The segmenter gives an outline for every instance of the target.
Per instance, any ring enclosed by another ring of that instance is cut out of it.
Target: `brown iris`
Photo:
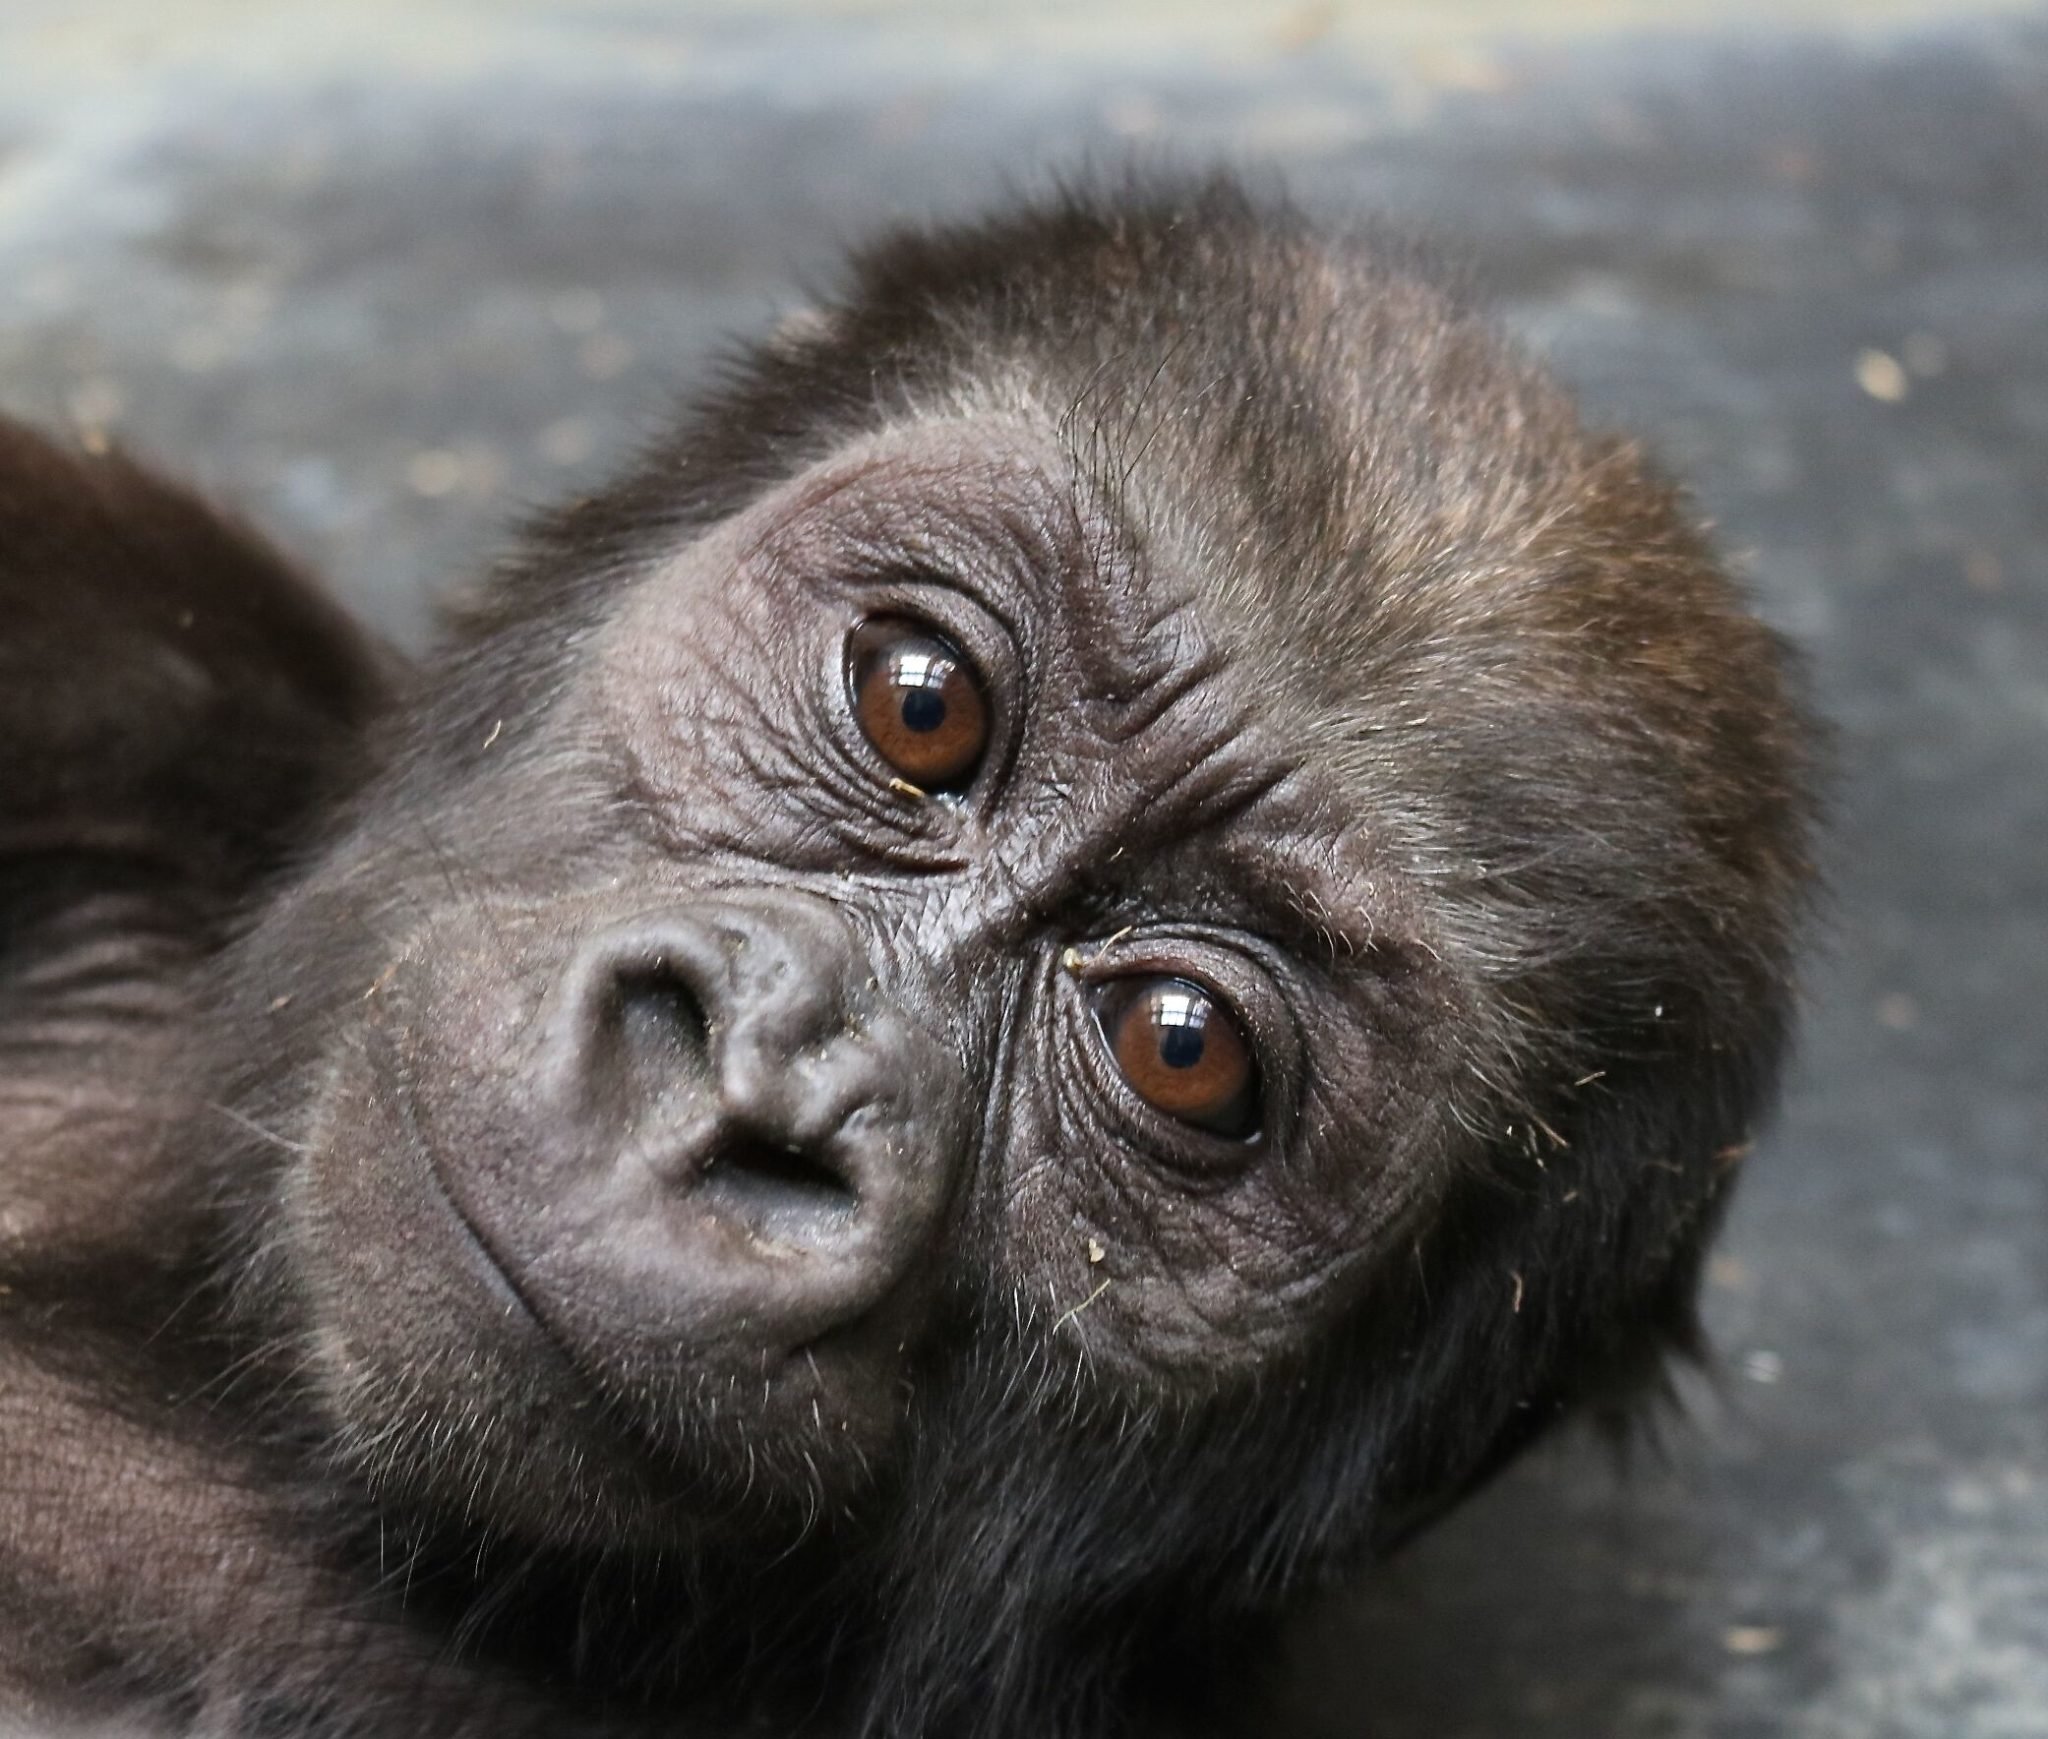
[[[1172,1118],[1225,1135],[1244,1137],[1256,1132],[1258,1115],[1256,1071],[1249,1045],[1228,1009],[1200,985],[1184,978],[1161,976],[1116,981],[1104,987],[1097,1012],[1117,1066],[1134,1091],[1151,1106]]]
[[[855,715],[864,734],[889,767],[905,781],[927,792],[964,785],[979,763],[988,739],[988,706],[980,680],[963,653],[919,624],[898,618],[877,618],[862,624],[848,640],[848,680]]]

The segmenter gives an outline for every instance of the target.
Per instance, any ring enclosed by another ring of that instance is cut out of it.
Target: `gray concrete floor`
[[[1710,1289],[1723,1366],[1655,1459],[1623,1478],[1584,1440],[1547,1449],[1310,1630],[1274,1732],[1390,1738],[2011,1739],[2048,1732],[2048,675],[2048,20],[2026,11],[1819,2],[1480,6],[1066,6],[1004,13],[964,4],[661,7],[639,0],[296,7],[130,0],[84,8],[0,0],[0,406],[31,418],[113,431],[237,500],[399,636],[419,636],[433,592],[481,566],[518,511],[598,472],[705,369],[723,335],[758,330],[877,220],[959,210],[1084,156],[1220,157],[1282,173],[1312,202],[1385,211],[1443,238],[1601,414],[1641,429],[1691,479],[1774,616],[1804,643],[1843,737],[1834,940],[1783,1119],[1756,1161]]]

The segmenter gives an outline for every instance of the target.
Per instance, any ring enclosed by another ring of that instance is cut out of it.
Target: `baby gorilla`
[[[0,1676],[14,1729],[362,1735],[775,1731],[1038,1736],[1157,1729],[1260,1647],[1263,1619],[1441,1511],[1569,1406],[1623,1407],[1689,1339],[1700,1255],[1777,1072],[1806,867],[1808,741],[1778,643],[1752,619],[1669,490],[1470,317],[1372,251],[1218,183],[1071,198],[866,253],[842,298],[769,341],[624,481],[542,523],[421,668],[402,670],[261,549],[130,464],[0,433]]]

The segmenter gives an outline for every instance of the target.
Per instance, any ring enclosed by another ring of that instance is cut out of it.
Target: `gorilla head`
[[[606,1709],[777,1711],[887,1733],[1098,1731],[1314,1580],[1369,1555],[1469,1488],[1569,1403],[1624,1401],[1688,1335],[1701,1246],[1770,1088],[1788,1024],[1788,954],[1805,876],[1805,740],[1780,652],[1632,447],[1582,431],[1566,398],[1467,315],[1369,249],[1217,184],[1057,202],[968,229],[896,238],[860,259],[844,296],[772,340],[622,482],[539,526],[369,732],[353,790],[206,965],[174,1066],[205,1105],[182,1143],[226,1299],[211,1344],[272,1374],[235,1392],[400,1631],[459,1641],[479,1679],[528,1672]]]

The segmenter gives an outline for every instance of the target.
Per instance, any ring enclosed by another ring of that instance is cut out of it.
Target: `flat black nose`
[[[649,914],[595,935],[574,956],[557,994],[544,1047],[549,1114],[574,1123],[576,1143],[597,1165],[631,1169],[659,1181],[660,1215],[680,1282],[710,1286],[735,1316],[768,1327],[772,1338],[818,1334],[882,1297],[929,1246],[949,1194],[965,1096],[956,1059],[885,994],[847,924],[822,900],[765,896]],[[631,1239],[644,1249],[649,1228],[633,1227]]]
[[[856,1117],[873,1111],[882,1083],[874,1048],[853,1036],[872,1021],[850,1018],[844,995],[849,975],[846,951],[829,923],[732,908],[665,920],[601,940],[591,963],[601,996],[592,1033],[594,1078],[614,1097],[613,1110],[636,1125],[638,1158],[679,1188],[694,1189],[706,1206],[781,1242],[823,1245],[841,1236],[860,1201],[862,1165],[846,1132]]]

